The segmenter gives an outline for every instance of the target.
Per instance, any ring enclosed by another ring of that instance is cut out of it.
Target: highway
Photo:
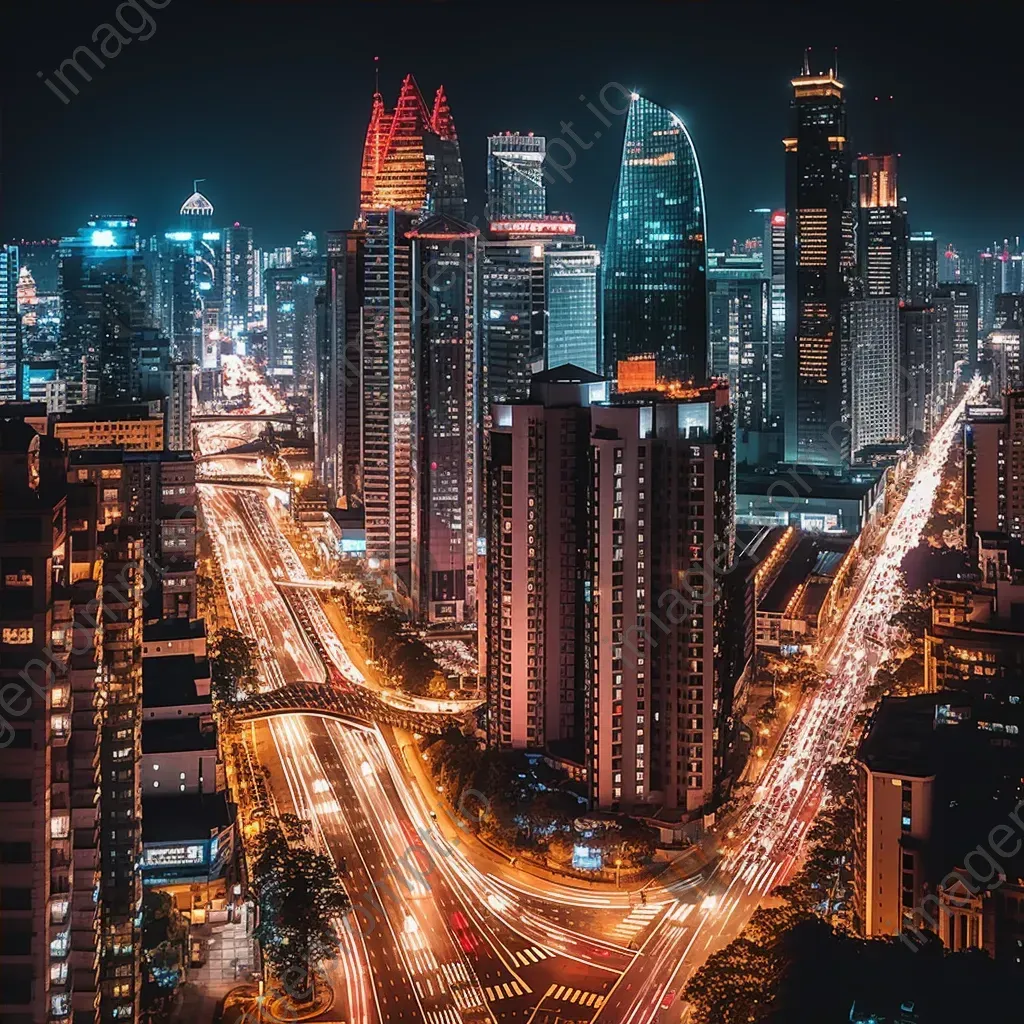
[[[333,858],[354,903],[338,963],[328,968],[339,997],[328,1018],[355,1022],[416,1020],[436,1024],[507,1020],[541,1024],[593,1021],[638,1024],[679,1019],[678,993],[707,956],[736,936],[764,896],[791,876],[799,863],[802,841],[822,801],[824,770],[843,751],[867,685],[893,630],[888,621],[900,605],[899,564],[921,535],[965,403],[977,400],[980,384],[975,382],[919,459],[911,489],[852,599],[831,649],[828,681],[798,709],[737,827],[732,847],[703,886],[674,893],[653,888],[643,908],[626,893],[580,891],[501,867],[458,834],[458,823],[442,820],[438,805],[417,781],[409,757],[418,755],[387,726],[347,724],[310,715],[278,715],[250,726],[255,755],[270,771],[269,785],[278,809],[310,819],[318,843]],[[260,642],[262,684],[268,692],[301,680],[329,681],[372,720],[381,696],[368,690],[312,590],[278,585],[307,578],[304,568],[271,514],[266,492],[201,486],[201,504],[224,569],[230,603],[240,628]],[[866,651],[866,633],[882,642]]]

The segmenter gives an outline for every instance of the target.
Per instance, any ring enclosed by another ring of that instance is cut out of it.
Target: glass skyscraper
[[[548,369],[570,363],[594,373],[598,373],[599,347],[599,295],[598,288],[600,255],[596,248],[552,248],[545,253],[546,303],[547,314],[545,355]]]
[[[654,355],[659,376],[703,382],[707,376],[706,218],[702,182],[695,147],[682,121],[674,113],[634,93],[629,107],[620,170],[610,214],[607,237],[604,294],[604,373],[614,378],[618,362],[632,355]]]
[[[488,137],[487,184],[487,218],[491,221],[542,219],[546,213],[546,188],[543,178],[543,165],[546,149],[545,137],[508,133]]]

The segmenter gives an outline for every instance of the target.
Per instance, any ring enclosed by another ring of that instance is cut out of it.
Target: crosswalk
[[[509,982],[496,984],[492,987],[485,986],[485,993],[489,1002],[493,1002],[509,998],[530,994],[533,990],[525,983],[514,979]]]
[[[654,917],[658,916],[663,911],[663,907],[655,904],[649,905],[641,904],[632,908],[628,916],[621,920],[611,931],[624,940],[630,940],[650,924]]]
[[[597,1009],[601,1007],[605,1000],[604,996],[596,993],[560,985],[553,982],[545,994],[544,999],[550,999],[556,1002],[568,1003],[580,1006]]]
[[[525,966],[530,966],[555,955],[549,951],[535,945],[521,950],[512,952],[512,957],[517,960],[520,965]]]

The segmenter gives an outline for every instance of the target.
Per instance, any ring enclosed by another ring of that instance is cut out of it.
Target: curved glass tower
[[[621,165],[608,225],[604,295],[604,362],[606,374],[614,379],[618,362],[630,356],[654,355],[659,377],[702,382],[707,378],[706,224],[703,188],[695,147],[682,121],[673,112],[633,93],[628,113]]]

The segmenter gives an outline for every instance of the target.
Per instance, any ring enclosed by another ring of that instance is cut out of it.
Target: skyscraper
[[[978,358],[978,289],[976,284],[965,282],[953,284],[939,285],[935,296],[952,299],[954,324],[953,352],[955,361],[964,360],[971,366],[976,365]]]
[[[21,322],[18,311],[18,291],[20,270],[18,246],[2,245],[0,249],[0,402],[17,400],[20,396],[21,365],[23,360]]]
[[[832,69],[822,75],[811,75],[806,56],[802,74],[792,80],[792,133],[785,139],[787,228],[786,251],[787,351],[785,434],[785,462],[839,468],[848,462],[848,427],[840,326],[841,304],[846,293],[844,274],[844,229],[850,210],[850,160],[847,148],[844,88]]]
[[[414,597],[414,614],[430,621],[476,621],[476,563],[478,456],[476,421],[477,401],[477,229],[453,217],[437,216],[427,218],[407,233],[412,242],[412,324],[417,372],[418,473],[420,484],[419,591]]]
[[[487,180],[487,217],[489,221],[538,219],[546,215],[546,186],[543,179],[543,165],[546,149],[546,139],[540,136],[508,132],[488,138]]]
[[[707,376],[706,216],[702,182],[696,149],[680,117],[643,97],[633,93],[627,118],[620,169],[610,213],[605,252],[604,309],[604,375],[614,380],[618,362],[633,355],[650,354],[656,358],[659,376],[703,382]]]
[[[464,216],[465,194],[464,176],[455,125],[443,89],[438,90],[430,113],[411,74],[403,82],[394,112],[386,112],[380,93],[375,93],[363,152],[358,244],[363,247],[361,287],[345,297],[361,310],[361,479],[368,562],[386,575],[398,596],[416,613],[420,610],[421,587],[419,550],[421,486],[419,396],[424,387],[412,323],[414,303],[411,229],[425,216],[433,214],[457,219]],[[417,276],[420,286],[429,288],[429,281]]]
[[[777,431],[781,429],[785,414],[786,322],[786,216],[785,210],[777,210],[768,215],[769,223],[766,235],[769,242],[764,256],[766,273],[770,273],[770,343],[768,365],[769,382],[768,393],[768,421],[770,429]]]
[[[362,211],[396,209],[464,217],[466,204],[464,175],[455,124],[442,86],[437,90],[433,108],[429,113],[413,76],[409,75],[403,80],[395,110],[387,113],[380,93],[375,93],[363,152],[360,207]]]
[[[1003,291],[1001,281],[1001,265],[998,256],[991,250],[977,252],[976,263],[976,281],[978,288],[979,318],[979,329],[983,336],[993,329],[996,295]]]
[[[232,339],[246,329],[253,316],[254,302],[254,258],[251,228],[241,226],[237,223],[224,230],[224,273],[223,288],[224,328]]]
[[[939,259],[936,239],[930,231],[910,233],[908,252],[907,297],[911,303],[926,304],[931,301],[938,283],[938,267]]]
[[[545,347],[545,362],[549,369],[570,363],[594,373],[598,372],[600,355],[600,294],[599,290],[600,252],[594,247],[559,246],[549,247],[545,253],[546,334]]]
[[[898,440],[901,436],[900,371],[899,300],[894,296],[850,300],[847,310],[851,360],[850,371],[851,393],[851,453],[854,457],[864,447]]]
[[[900,396],[903,408],[901,415],[901,434],[909,440],[918,441],[928,438],[939,421],[952,391],[954,358],[953,347],[954,312],[952,298],[936,298],[928,305],[905,305],[900,308]]]
[[[907,246],[906,218],[899,205],[897,172],[899,158],[894,154],[879,155],[860,155],[857,159],[859,229],[858,234],[859,249],[858,260],[864,297],[905,297]]]

